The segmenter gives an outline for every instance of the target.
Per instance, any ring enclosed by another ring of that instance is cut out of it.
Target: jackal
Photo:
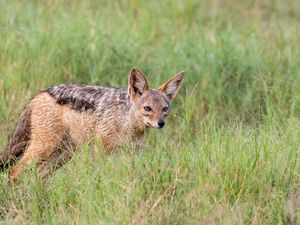
[[[14,179],[20,173],[23,167],[32,163],[50,161],[58,167],[71,158],[72,154],[69,150],[71,145],[79,146],[88,141],[94,138],[99,139],[103,146],[108,151],[114,149],[121,144],[134,142],[142,138],[148,127],[163,128],[165,124],[165,119],[168,115],[170,111],[170,104],[179,90],[183,80],[184,72],[180,72],[164,83],[157,89],[150,89],[148,81],[145,75],[138,68],[132,68],[128,80],[128,88],[113,88],[94,86],[75,84],[64,84],[56,86],[40,91],[27,105],[21,115],[21,117],[5,149],[0,155],[0,167],[15,166],[10,170],[10,174]],[[41,169],[42,173],[47,174],[47,169]]]

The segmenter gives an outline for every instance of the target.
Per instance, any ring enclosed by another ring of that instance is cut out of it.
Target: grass
[[[138,66],[147,74],[152,86],[157,86],[173,74],[181,70],[187,71],[185,81],[173,105],[173,112],[168,121],[167,127],[162,132],[150,131],[143,151],[136,153],[128,149],[121,149],[119,153],[105,157],[102,149],[96,148],[97,155],[92,159],[88,145],[77,152],[72,160],[45,183],[41,183],[35,169],[26,172],[22,177],[20,185],[13,190],[8,189],[6,173],[0,173],[0,224],[257,224],[299,224],[300,165],[299,161],[300,125],[300,93],[299,32],[300,6],[294,1],[253,1],[216,0],[212,1],[144,1],[140,0],[98,1],[55,1],[0,1],[0,129],[0,147],[4,147],[23,107],[38,90],[59,83],[87,83],[105,86],[127,86],[127,76],[132,66]]]

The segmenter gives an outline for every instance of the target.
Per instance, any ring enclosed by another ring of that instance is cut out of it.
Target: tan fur
[[[169,113],[170,102],[175,96],[181,84],[183,76],[183,72],[179,73],[164,84],[158,89],[150,89],[146,78],[139,69],[133,68],[129,77],[128,85],[128,103],[122,90],[109,89],[92,87],[78,86],[71,87],[65,86],[59,86],[51,92],[42,92],[35,96],[27,106],[31,113],[30,122],[30,137],[26,146],[24,153],[18,163],[11,169],[10,173],[13,178],[17,177],[25,166],[37,162],[51,162],[58,168],[66,161],[72,157],[72,151],[67,150],[81,145],[96,138],[100,140],[104,147],[108,152],[123,144],[128,144],[132,142],[141,140],[146,130],[150,127],[160,128],[164,126],[164,122],[165,118]],[[82,93],[87,90],[91,94],[90,101],[99,93],[102,97],[96,101],[95,106],[87,103],[81,99],[85,97]],[[48,163],[42,163],[41,170],[42,177],[46,175],[49,165]],[[65,92],[59,91],[64,88]],[[80,102],[84,106],[79,106]]]

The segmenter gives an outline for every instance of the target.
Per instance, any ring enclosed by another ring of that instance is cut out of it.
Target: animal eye
[[[167,112],[169,109],[169,107],[165,107],[161,110],[163,110],[163,112]]]
[[[151,111],[152,109],[148,106],[144,106],[144,110],[147,111]]]

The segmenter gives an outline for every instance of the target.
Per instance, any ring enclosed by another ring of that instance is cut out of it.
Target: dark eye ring
[[[147,106],[144,106],[144,110],[147,111],[151,111],[152,110],[151,107]]]
[[[163,112],[167,112],[169,109],[169,107],[164,107],[163,110]]]

